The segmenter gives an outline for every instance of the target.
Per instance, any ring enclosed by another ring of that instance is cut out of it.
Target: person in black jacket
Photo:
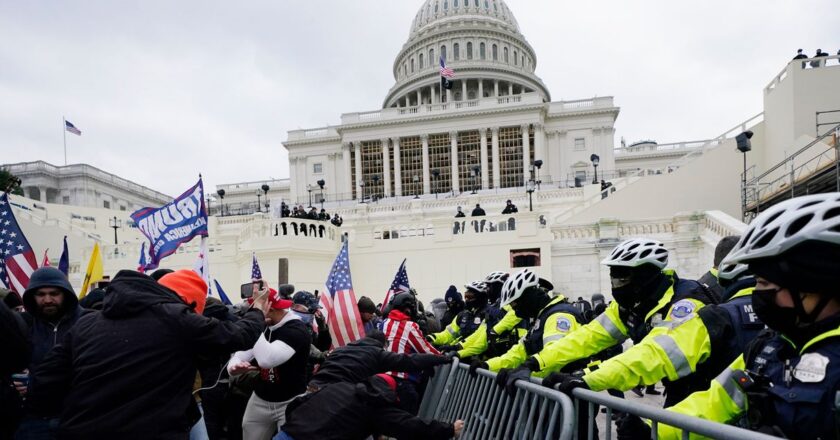
[[[207,289],[206,283],[193,270],[180,270],[162,277],[159,284],[149,277],[135,271],[123,270],[118,273],[109,286],[102,311],[85,314],[32,374],[32,382],[28,399],[35,409],[48,412],[61,407],[60,438],[65,439],[121,438],[187,439],[190,428],[200,417],[191,393],[199,355],[219,355],[251,346],[264,326],[265,298],[256,299],[253,307],[237,322],[224,322],[195,313],[203,308]]]
[[[486,212],[480,206],[480,204],[476,204],[476,205],[471,214],[471,216],[485,216],[486,214]]]
[[[252,349],[235,353],[228,364],[227,370],[232,376],[259,369],[261,379],[254,385],[254,391],[249,400],[242,423],[244,440],[269,440],[285,422],[285,408],[297,396],[304,393],[306,389],[306,369],[312,340],[307,326],[296,313],[291,312],[292,300],[282,298],[278,292],[269,297],[270,307],[267,317],[270,325],[262,336],[258,337]]]
[[[360,383],[344,382],[334,384],[295,400],[288,408],[287,421],[278,437],[281,440],[304,440],[308,439],[331,440],[362,440],[374,434],[380,434],[405,440],[441,440],[459,437],[463,427],[463,420],[456,420],[454,424],[435,421],[425,421],[397,407],[396,380],[387,374],[378,374]]]
[[[447,327],[452,321],[464,308],[464,302],[461,294],[454,285],[450,285],[444,296],[447,308],[440,322],[441,327]]]
[[[11,439],[16,429],[21,416],[21,398],[11,385],[11,375],[23,370],[28,365],[31,352],[31,343],[29,333],[25,323],[18,313],[8,308],[5,303],[0,302],[0,352],[2,356],[0,360],[0,440]],[[6,294],[17,295],[6,290]]]
[[[67,335],[83,313],[76,294],[64,273],[53,267],[44,267],[33,272],[29,284],[22,297],[24,307],[26,311],[22,316],[30,328],[32,345],[32,354],[27,370],[13,383],[24,400],[31,389],[31,374],[41,364],[47,353]],[[24,415],[16,436],[21,439],[45,439],[54,437],[58,422],[57,414],[49,413],[36,414],[29,406],[29,402],[24,402]]]
[[[226,431],[227,414],[233,410],[228,407],[229,384],[222,377],[222,371],[225,367],[230,356],[227,352],[212,357],[202,356],[199,365],[199,372],[202,383],[202,389],[199,393],[201,400],[205,425],[210,440],[221,440],[228,437]],[[213,318],[223,322],[234,322],[239,319],[218,299],[214,297],[207,297],[206,305],[202,314],[206,317]],[[241,432],[241,420],[236,425],[236,430]]]
[[[506,205],[502,212],[502,214],[509,214],[518,213],[518,208],[513,204],[511,200],[506,200]]]
[[[417,371],[452,362],[448,357],[432,354],[400,354],[384,350],[388,340],[380,330],[373,330],[365,337],[333,351],[313,377],[308,386],[308,391],[314,391],[332,383],[343,382],[359,383],[377,373],[383,373],[389,371]]]

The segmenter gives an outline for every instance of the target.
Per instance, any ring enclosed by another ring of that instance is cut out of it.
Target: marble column
[[[525,182],[530,179],[530,169],[531,163],[530,156],[529,133],[529,125],[525,124],[521,126],[522,140],[523,168],[523,177],[522,186],[525,186]]]
[[[391,178],[389,141],[388,137],[381,140],[381,146],[383,165],[383,175],[384,193],[384,197],[391,197]]]
[[[430,86],[430,92],[431,100],[431,104],[434,104],[438,103],[436,86],[432,85],[434,86]]]
[[[353,183],[351,179],[351,170],[350,147],[350,143],[342,143],[342,157],[343,163],[342,163],[344,175],[343,176],[343,184],[341,188],[336,188],[335,193],[341,198],[346,192],[347,196],[347,199],[352,199],[352,187]]]
[[[422,101],[422,98],[421,89],[418,89],[416,93],[417,102],[417,106],[421,105]]]
[[[461,79],[462,89],[462,96],[461,100],[465,102],[468,98],[467,93],[467,83],[466,79],[462,80]]]
[[[481,189],[489,189],[487,151],[487,142],[486,137],[487,131],[486,127],[479,130],[480,140],[480,153],[481,185]]]
[[[459,170],[458,149],[457,138],[458,134],[455,130],[449,133],[451,148],[450,153],[452,190],[456,193],[460,192],[459,177]]]
[[[356,200],[362,200],[362,168],[361,147],[360,142],[354,142],[353,145],[355,153],[355,166],[356,174],[355,178],[356,192]]]
[[[500,188],[501,183],[500,174],[500,169],[499,138],[499,128],[494,126],[491,130],[491,148],[493,183],[493,188]]]
[[[421,134],[422,146],[422,155],[423,177],[423,194],[431,194],[430,175],[430,166],[429,153],[428,134]]]
[[[478,82],[478,94],[477,98],[480,99],[484,97],[483,94],[483,79],[480,79]]]
[[[401,168],[400,145],[400,138],[396,136],[393,140],[394,158],[394,182],[395,196],[402,196],[402,185]]]
[[[499,95],[499,82],[498,80],[494,80],[494,97],[498,97]]]

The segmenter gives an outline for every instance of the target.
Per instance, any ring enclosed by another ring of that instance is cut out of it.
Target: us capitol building
[[[827,122],[826,113],[840,108],[840,56],[826,57],[818,69],[790,61],[767,83],[754,87],[764,98],[763,112],[746,116],[704,139],[665,144],[648,141],[616,144],[614,125],[620,111],[609,96],[556,102],[535,71],[538,57],[503,0],[425,0],[413,20],[407,40],[391,65],[395,81],[379,109],[340,115],[340,124],[291,131],[283,145],[289,152],[290,179],[219,184],[211,202],[209,252],[211,273],[234,298],[237,286],[250,280],[251,253],[255,253],[270,284],[292,282],[300,289],[321,290],[343,239],[348,241],[355,293],[381,301],[404,257],[410,282],[425,302],[442,295],[450,284],[461,285],[493,271],[530,267],[554,282],[556,290],[574,298],[610,291],[608,271],[598,263],[623,239],[642,236],[662,240],[671,252],[670,265],[683,277],[698,277],[709,269],[717,240],[744,230],[743,218],[786,195],[820,190],[820,182],[837,168],[838,127]],[[62,183],[32,175],[22,176],[26,197],[14,197],[15,213],[38,255],[50,247],[50,258],[58,260],[62,235],[69,235],[72,283],[79,286],[94,242],[102,246],[107,274],[135,267],[143,237],[114,204],[92,197],[93,204],[64,204],[49,185]],[[281,202],[324,209],[345,219],[341,228],[325,222],[279,217]],[[162,262],[170,268],[192,267],[198,252],[196,239]],[[440,88],[439,57],[455,72],[452,89]],[[751,130],[752,151],[745,155],[736,148],[735,136]],[[519,206],[517,215],[501,215],[507,199]],[[109,221],[115,216],[123,222],[116,239]],[[488,213],[485,217],[468,216],[476,203]],[[468,217],[453,218],[460,205]],[[602,178],[613,186],[602,192]],[[48,194],[35,202],[30,194]]]

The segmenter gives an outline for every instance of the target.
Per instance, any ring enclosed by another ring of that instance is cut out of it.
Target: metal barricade
[[[480,369],[476,378],[468,374],[469,367],[455,359],[452,365],[440,368],[428,385],[420,410],[420,416],[450,423],[460,418],[466,423],[460,439],[552,439],[567,440],[571,438],[574,425],[574,409],[571,399],[563,393],[540,386],[540,379],[532,379],[533,383],[517,382],[515,396],[511,397],[500,387],[495,384],[496,373]]]
[[[597,411],[597,404],[606,408],[606,432],[602,433],[600,437],[610,440],[612,435],[612,415],[615,411],[632,414],[650,420],[652,424],[651,429],[651,439],[657,439],[657,427],[660,423],[682,429],[682,439],[689,439],[691,434],[698,434],[702,436],[716,439],[739,440],[776,440],[776,437],[736,427],[682,414],[652,406],[611,396],[604,392],[596,392],[580,388],[573,391],[575,402],[575,414],[582,410],[588,411],[587,439],[593,440],[593,432],[596,421]],[[576,426],[574,432],[581,428]],[[586,404],[585,410],[582,404]]]

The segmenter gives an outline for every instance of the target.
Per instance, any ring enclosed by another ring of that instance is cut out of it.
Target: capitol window
[[[574,141],[574,150],[577,151],[581,151],[585,150],[586,146],[585,145],[585,138],[575,138]]]
[[[323,169],[322,164],[323,163],[314,163],[313,166],[313,173],[317,174],[321,174]]]
[[[484,60],[486,57],[485,43],[481,42],[483,43],[480,43],[480,59]]]
[[[458,0],[454,0],[454,3],[453,4],[454,8],[458,8],[459,4],[459,1]]]
[[[477,9],[479,6],[479,0],[474,0],[474,5]]]
[[[467,59],[470,60],[473,58],[473,47],[472,42],[468,42],[467,45]]]
[[[441,51],[440,51],[442,59],[445,60],[447,59],[447,55],[446,46],[444,45],[442,46],[441,47]]]
[[[448,10],[448,0],[444,0],[443,7],[444,10]]]
[[[492,58],[494,61],[498,61],[498,48],[496,44],[493,44],[492,49]]]
[[[455,60],[459,60],[460,58],[460,48],[459,43],[455,43],[453,46],[453,59]]]
[[[424,56],[421,52],[419,55],[419,69],[421,69],[421,71],[424,67]]]
[[[434,49],[430,49],[429,52],[429,58],[430,64],[433,64],[435,61],[434,53]]]
[[[504,58],[504,62],[507,63],[509,63],[509,57],[508,52],[509,52],[507,47],[505,47],[503,51]]]
[[[515,66],[516,65],[518,65],[518,52],[516,51],[514,51],[514,55],[513,57]]]
[[[410,61],[410,69],[411,73],[414,73],[415,69],[415,65],[413,57]]]

